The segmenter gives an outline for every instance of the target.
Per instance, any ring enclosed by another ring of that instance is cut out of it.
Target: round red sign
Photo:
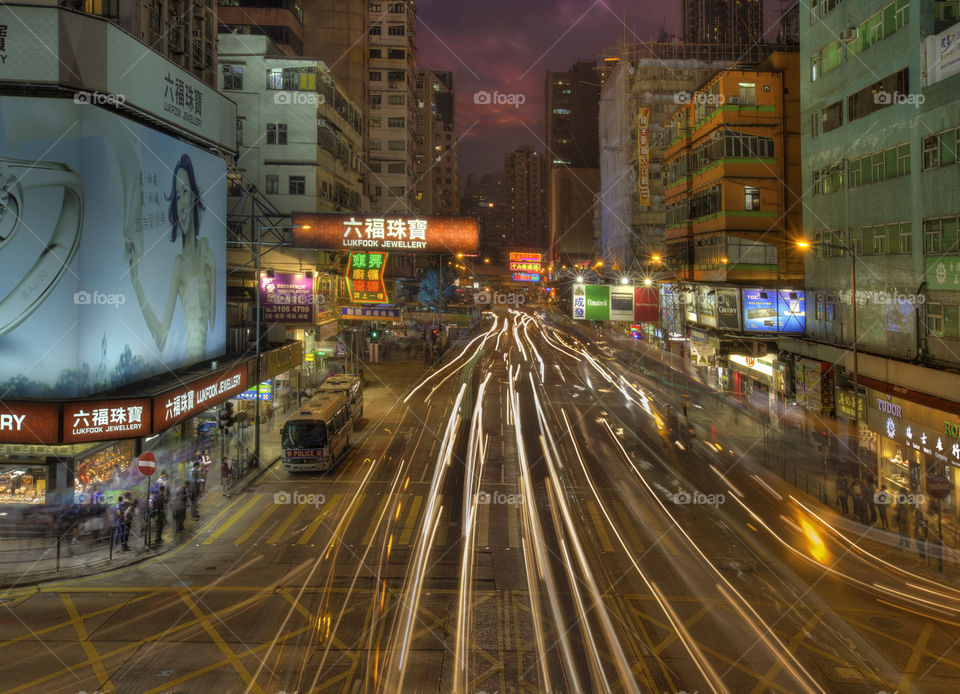
[[[156,466],[156,462],[154,454],[151,452],[144,452],[139,456],[137,464],[138,469],[143,475],[150,476],[155,472]]]
[[[952,486],[949,480],[946,476],[938,475],[931,475],[927,477],[927,493],[934,498],[941,499],[946,497],[951,492]]]

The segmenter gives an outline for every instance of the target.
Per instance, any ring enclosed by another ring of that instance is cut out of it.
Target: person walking
[[[231,476],[229,464],[227,458],[222,458],[221,463],[221,487],[223,491],[226,491],[230,481]]]
[[[898,544],[898,548],[909,551],[909,510],[905,498],[901,497],[898,501],[895,513],[895,520],[900,538]]]
[[[858,480],[853,482],[852,488],[853,506],[853,511],[855,516],[860,522],[865,524],[866,520],[866,508],[863,497],[862,482]]]
[[[150,508],[156,528],[155,543],[163,543],[162,533],[165,525],[167,501],[166,493],[166,487],[161,485],[158,481],[154,486],[150,499]]]
[[[123,520],[126,509],[130,505],[132,496],[130,492],[127,492],[118,498],[114,513],[114,545],[121,545],[123,542],[122,536],[123,530]]]
[[[193,466],[191,469],[188,480],[188,496],[190,500],[191,508],[191,517],[195,519],[199,518],[198,507],[198,501],[200,493],[200,484],[201,474],[199,461],[194,461]]]
[[[885,485],[882,485],[880,490],[875,496],[874,503],[875,501],[876,508],[881,524],[882,529],[889,530],[889,525],[887,513],[888,508],[892,502],[891,497]]]
[[[187,501],[189,494],[188,490],[189,486],[189,482],[184,482],[180,488],[176,492],[173,499],[172,506],[173,517],[176,524],[175,533],[182,533],[184,530],[184,525],[187,509]]]
[[[131,529],[138,505],[138,499],[133,499],[131,503],[125,509],[121,523],[121,551],[131,551],[128,543]]]
[[[917,546],[918,553],[921,559],[925,559],[925,545],[928,535],[928,525],[920,508],[916,508],[914,536]]]
[[[878,520],[877,507],[875,501],[877,495],[877,491],[874,479],[872,476],[867,479],[865,490],[865,499],[869,513],[869,521],[871,525],[875,524]]]
[[[836,486],[836,495],[841,511],[845,517],[848,513],[848,504],[849,482],[845,476],[841,476],[837,481]]]

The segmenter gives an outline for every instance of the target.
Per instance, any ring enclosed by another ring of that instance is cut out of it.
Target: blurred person
[[[201,479],[202,474],[199,461],[194,461],[193,466],[190,471],[188,482],[188,496],[191,506],[191,518],[199,518],[198,507],[198,500],[200,495]]]
[[[139,503],[139,499],[133,499],[124,512],[121,523],[121,551],[128,551],[131,549],[128,544],[130,533]]]
[[[849,513],[848,506],[849,482],[845,476],[841,476],[837,481],[836,486],[836,496],[842,513],[845,517]]]
[[[881,485],[881,489],[876,495],[875,501],[877,513],[878,513],[882,529],[889,530],[889,524],[887,514],[887,510],[892,501],[891,497],[885,485]]]
[[[163,487],[158,483],[154,484],[150,500],[150,509],[156,529],[155,543],[164,543],[162,535],[166,519],[166,514],[167,498]]]
[[[186,518],[187,508],[187,502],[189,494],[188,489],[189,483],[185,481],[177,490],[174,495],[172,506],[173,517],[176,524],[175,533],[182,533],[184,530],[184,523]]]
[[[909,509],[904,497],[898,500],[895,512],[895,520],[900,538],[898,544],[898,548],[909,551]]]
[[[915,513],[914,534],[915,541],[917,545],[917,550],[921,559],[925,559],[925,546],[928,535],[928,525],[920,508],[917,508]]]

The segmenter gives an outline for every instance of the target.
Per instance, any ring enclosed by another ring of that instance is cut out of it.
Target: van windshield
[[[326,425],[322,422],[308,422],[290,422],[285,425],[281,434],[283,447],[293,449],[307,449],[324,448],[327,443],[327,436]]]

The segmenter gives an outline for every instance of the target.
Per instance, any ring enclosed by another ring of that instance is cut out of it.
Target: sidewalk
[[[283,420],[297,407],[292,401],[286,412],[277,411],[270,423],[261,425],[261,465],[246,471],[244,477],[231,483],[225,491],[221,488],[219,459],[211,465],[205,491],[199,502],[200,518],[195,520],[187,516],[184,533],[175,536],[172,515],[168,509],[163,535],[164,543],[146,545],[144,535],[145,517],[135,519],[129,538],[130,551],[122,552],[113,543],[114,529],[107,520],[107,526],[94,530],[93,526],[78,524],[75,532],[71,532],[59,540],[54,537],[7,537],[0,539],[0,587],[8,588],[25,586],[48,581],[82,577],[127,566],[157,556],[191,541],[208,527],[222,510],[278,463],[281,451],[280,432]],[[362,363],[364,374],[364,413],[360,423],[360,440],[373,430],[376,422],[425,371],[421,355],[409,357],[395,353],[389,359],[376,363]],[[151,540],[156,538],[156,526],[151,523]]]

